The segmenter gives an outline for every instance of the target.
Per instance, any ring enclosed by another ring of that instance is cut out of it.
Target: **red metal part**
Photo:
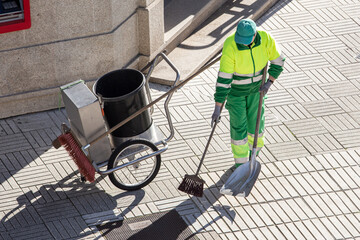
[[[30,0],[22,0],[23,2],[23,10],[24,18],[21,20],[16,20],[8,22],[2,23],[0,23],[0,34],[3,33],[11,32],[21,30],[27,29],[31,27],[30,7]]]

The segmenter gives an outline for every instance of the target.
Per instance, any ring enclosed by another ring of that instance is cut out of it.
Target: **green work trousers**
[[[256,126],[257,112],[259,102],[260,92],[256,92],[247,96],[235,96],[229,95],[227,99],[226,107],[229,113],[230,119],[231,146],[235,161],[235,163],[244,163],[248,160],[252,150],[253,146],[255,130]],[[264,97],[262,105],[262,109],[260,121],[259,132],[257,146],[257,155],[261,149],[264,145],[264,131],[265,121],[264,112],[265,108],[264,105],[264,101],[266,97]]]

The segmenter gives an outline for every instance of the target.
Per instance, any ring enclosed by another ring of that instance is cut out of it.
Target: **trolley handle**
[[[173,69],[176,74],[176,77],[173,84],[169,90],[169,91],[174,88],[177,84],[180,78],[180,73],[178,69],[171,61],[167,56],[166,56],[165,51],[156,55],[151,65],[146,78],[146,86],[147,94],[149,102],[152,102],[152,100],[149,87],[149,83],[150,77],[160,57],[167,62],[172,69]],[[164,104],[164,107],[170,130],[170,134],[169,134],[168,138],[165,139],[165,142],[168,142],[173,138],[174,134],[174,129],[169,108],[168,106],[173,94],[173,92],[171,92],[167,97]],[[153,113],[154,109],[153,105],[151,108],[151,114]]]
[[[110,129],[105,132],[99,136],[97,137],[86,145],[82,147],[83,151],[90,147],[90,145],[94,144],[103,138],[110,134],[117,129],[143,112],[145,111],[157,103],[164,98],[169,96],[171,94],[177,90],[182,87],[192,79],[211,66],[216,62],[220,60],[221,56],[221,55],[217,57],[216,56],[214,57],[208,62],[198,70],[190,76],[185,79],[179,83],[175,83],[169,91],[163,94],[159,97],[145,106],[138,110],[130,116],[118,123]],[[170,137],[165,140],[169,141],[171,138],[171,134]]]

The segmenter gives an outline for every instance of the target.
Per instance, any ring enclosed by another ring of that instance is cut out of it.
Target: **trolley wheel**
[[[145,186],[151,182],[156,176],[160,168],[161,162],[161,158],[159,153],[158,155],[148,158],[140,162],[132,164],[126,167],[120,169],[109,174],[109,177],[112,183],[117,187],[121,189],[130,191],[139,189]],[[108,170],[121,165],[128,163],[141,157],[152,153],[158,150],[158,149],[154,144],[147,140],[139,139],[126,141],[115,149],[110,158],[108,164]]]

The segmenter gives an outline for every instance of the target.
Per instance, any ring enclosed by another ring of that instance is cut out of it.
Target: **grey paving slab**
[[[347,42],[348,46],[351,47],[358,47],[360,45],[359,40],[359,33],[349,33],[351,34],[347,34],[339,36],[337,37],[340,39],[344,42]]]
[[[293,28],[295,32],[297,32],[303,39],[308,40],[313,40],[319,37],[330,37],[334,35],[323,23],[317,23],[315,24],[314,24],[299,26]]]
[[[336,50],[342,49],[346,49],[347,47],[344,42],[341,41],[338,37],[334,36],[329,36],[331,37],[317,38],[305,41],[308,43],[318,52],[325,52],[334,51],[334,47],[336,44]]]
[[[324,68],[318,69],[312,69],[307,71],[303,71],[316,83],[329,83],[344,80],[347,78],[336,68],[331,66],[329,66]]]
[[[301,1],[301,5],[305,7],[307,10],[320,9],[324,8],[324,6],[328,7],[326,8],[336,6],[334,2],[333,1],[325,0],[316,1],[316,2],[309,0],[303,0],[305,1]]]
[[[19,133],[15,133],[17,134],[13,134],[0,137],[0,154],[4,154],[14,152],[14,151],[25,150],[30,149],[31,147],[29,143],[26,139],[23,134]]]
[[[14,178],[17,183],[18,183],[20,187],[26,187],[38,185],[44,185],[48,184],[55,183],[55,180],[50,173],[46,167],[47,166],[39,166],[37,167],[24,168],[15,174],[14,173]]]
[[[307,11],[298,11],[300,12],[296,12],[286,13],[280,14],[281,18],[287,23],[291,26],[296,27],[296,26],[312,24],[320,22],[309,12]]]
[[[288,142],[279,143],[268,145],[267,147],[271,153],[275,156],[276,159],[281,160],[285,160],[285,159],[308,156],[310,154],[309,153],[300,142],[296,141],[290,141]]]
[[[329,63],[327,59],[323,57],[320,53],[315,53],[306,55],[298,56],[294,56],[291,58],[294,63],[301,69],[304,70],[308,70],[312,69],[328,67],[330,63]]]
[[[164,160],[165,161],[180,158],[178,157],[184,158],[189,157],[193,157],[193,154],[189,146],[187,145],[185,141],[181,140],[182,141],[173,141],[168,145],[172,147],[169,147],[168,151],[165,152],[163,156]]]
[[[344,65],[341,65],[337,67],[340,72],[350,80],[355,79],[357,79],[359,75],[359,68],[360,64],[358,61],[357,63],[353,63]]]
[[[285,124],[296,137],[302,137],[327,133],[327,132],[326,128],[322,126],[320,122],[317,119],[313,118],[307,118],[307,119],[291,121],[286,122]]]
[[[330,99],[323,99],[325,100],[320,100],[308,102],[303,103],[304,108],[310,112],[314,117],[327,116],[325,115],[339,114],[344,112],[344,110],[340,108],[340,106],[336,104],[336,103],[334,100]]]
[[[57,126],[55,124],[47,113],[48,112],[41,112],[43,113],[38,113],[27,115],[23,115],[12,118],[12,122],[16,123],[17,128],[24,132],[36,130],[53,127]]]
[[[310,153],[314,154],[331,152],[333,151],[345,149],[344,148],[341,144],[340,145],[337,141],[332,135],[328,134],[322,134],[324,135],[320,135],[307,137],[300,138],[299,140],[302,144]]]
[[[360,123],[360,111],[358,112],[350,112],[349,114],[352,118],[353,119],[358,123]]]
[[[330,132],[336,132],[348,130],[352,129],[356,129],[358,128],[358,124],[355,119],[352,118],[350,114],[335,114],[337,115],[326,116],[317,118],[317,119],[321,124],[323,126]]]
[[[339,132],[334,133],[334,136],[344,147],[349,148],[358,146],[360,141],[359,136],[360,132],[359,129],[354,129],[356,130],[350,130]]]
[[[265,105],[270,108],[271,107],[280,106],[284,105],[293,104],[297,103],[297,100],[286,91],[284,90],[277,90],[275,91],[270,91],[269,94],[269,98],[270,96],[272,97],[267,100],[269,101],[266,101]]]
[[[41,205],[35,205],[36,210],[44,221],[52,221],[61,219],[66,218],[79,216],[80,215],[69,200],[63,200],[52,203],[49,203]]]
[[[360,31],[357,24],[354,20],[350,19],[342,19],[344,20],[332,21],[326,22],[324,25],[332,32],[336,35],[349,34]],[[342,26],[346,25],[347,27],[345,28]]]
[[[343,97],[347,96],[356,95],[358,94],[358,90],[352,83],[348,81],[343,81],[345,82],[339,82],[328,84],[321,84],[320,86],[326,93],[328,95],[332,98]]]
[[[281,85],[283,88],[288,89],[306,86],[315,84],[315,82],[308,76],[303,72],[291,72],[289,73],[284,73],[281,78],[277,80],[277,84]],[[279,88],[278,86],[275,87]]]
[[[65,109],[58,109],[0,120],[0,239],[102,239],[94,226],[100,222],[108,222],[176,209],[200,239],[360,239],[359,225],[360,221],[360,186],[359,182],[360,162],[360,59],[355,57],[360,53],[359,0],[301,0],[291,1],[280,1],[257,21],[260,26],[270,32],[277,40],[287,58],[284,72],[270,90],[266,102],[266,144],[258,158],[262,165],[262,171],[250,195],[246,198],[223,196],[218,191],[232,171],[227,171],[234,163],[230,149],[229,116],[226,110],[213,138],[199,176],[206,181],[204,198],[192,197],[176,189],[186,174],[193,174],[197,168],[211,129],[210,120],[213,109],[213,93],[219,67],[219,63],[208,69],[174,94],[170,106],[175,128],[175,137],[169,144],[169,148],[162,156],[162,164],[159,174],[149,185],[138,191],[126,192],[118,189],[106,178],[97,176],[95,183],[82,183],[78,178],[77,168],[65,150],[51,148],[51,141],[60,134],[60,124],[67,121]],[[153,119],[161,131],[168,135],[169,130],[162,105],[163,101],[156,105]],[[169,87],[151,84],[151,92],[154,98],[164,93]]]
[[[54,238],[43,223],[38,225],[34,225],[27,227],[19,229],[14,230],[9,232],[9,234],[10,238],[7,239],[45,239],[43,240],[50,239],[54,239]]]

